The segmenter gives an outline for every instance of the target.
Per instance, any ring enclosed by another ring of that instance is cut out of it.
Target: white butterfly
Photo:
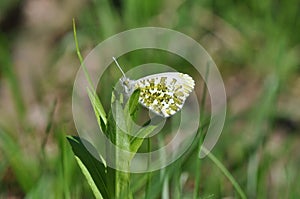
[[[131,80],[125,76],[125,74],[114,57],[113,59],[124,76],[120,80],[126,95],[131,95],[135,89],[140,89],[139,103],[153,112],[160,116],[165,118],[169,117],[173,115],[180,110],[181,110],[187,98],[194,89],[195,83],[193,79],[189,75],[177,72],[172,72],[160,73],[144,77],[137,80]]]

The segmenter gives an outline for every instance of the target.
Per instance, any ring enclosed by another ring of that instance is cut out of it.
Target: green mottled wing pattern
[[[169,117],[173,115],[180,110],[181,110],[187,98],[194,89],[195,83],[193,79],[189,75],[177,72],[169,72],[165,73],[161,73],[148,76],[144,77],[135,81],[135,89],[140,88],[140,93],[139,102],[144,106],[158,115],[165,117]]]

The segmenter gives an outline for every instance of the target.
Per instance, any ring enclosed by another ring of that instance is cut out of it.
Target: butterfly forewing
[[[161,73],[153,75],[147,76],[137,80],[135,85],[135,89],[140,88],[140,94],[139,101],[141,104],[155,113],[163,117],[170,117],[178,111],[183,107],[185,101],[190,94],[193,90],[195,85],[194,81],[189,75],[176,72],[169,72],[165,73]]]

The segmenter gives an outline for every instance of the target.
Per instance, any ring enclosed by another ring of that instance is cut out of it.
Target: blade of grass
[[[231,183],[239,195],[242,199],[246,199],[247,198],[244,192],[241,188],[237,181],[234,178],[222,163],[210,152],[204,147],[202,147],[202,151],[203,149],[206,154],[207,152],[207,156],[220,170],[228,179]]]
[[[21,91],[18,79],[15,73],[14,68],[12,64],[12,60],[10,51],[9,50],[9,43],[6,41],[10,41],[8,39],[4,37],[0,34],[0,44],[1,42],[0,49],[0,64],[1,70],[7,78],[10,86],[13,97],[12,98],[14,101],[16,108],[18,112],[18,116],[20,116],[20,121],[22,121],[26,118],[24,118],[26,112],[26,108],[24,104],[24,102]]]
[[[29,191],[35,184],[36,178],[39,174],[39,169],[36,168],[34,164],[37,162],[26,162],[24,158],[22,157],[27,157],[22,153],[21,149],[15,139],[1,129],[0,130],[0,148],[3,152],[4,156],[8,161],[10,166],[12,167],[13,171],[16,176],[18,182],[22,188],[25,193],[29,192]]]
[[[149,199],[151,194],[151,184],[152,172],[148,172],[147,175],[147,180],[145,194],[145,199]],[[151,157],[150,153],[152,149],[151,148],[151,138],[147,138],[147,144],[148,160],[148,168],[150,168]]]
[[[60,149],[60,159],[59,159],[61,175],[61,180],[60,180],[62,188],[64,198],[66,199],[70,199],[71,198],[71,194],[70,189],[72,186],[72,178],[75,171],[74,169],[75,169],[76,164],[73,158],[72,150],[70,146],[65,138],[66,133],[64,129],[57,129],[56,135],[58,136],[57,139],[58,144]]]
[[[96,199],[103,199],[103,198],[94,181],[91,175],[88,170],[82,162],[76,155],[75,157],[78,164],[81,169],[82,173],[83,173],[87,180],[89,185],[91,188]]]
[[[84,141],[85,145],[83,144],[81,139],[78,137],[73,136],[68,136],[67,138],[72,147],[72,149],[76,157],[76,159],[83,172],[89,183],[95,195],[95,196],[100,197],[98,193],[99,192],[100,192],[103,198],[106,199],[114,198],[114,191],[111,186],[110,188],[109,186],[110,181],[114,182],[113,179],[107,178],[116,171],[110,168],[105,166],[102,162],[100,162],[86,149],[86,145],[88,145],[90,150],[95,150],[92,145],[91,145],[86,141]],[[98,154],[96,153],[98,152],[94,151],[94,155]]]
[[[82,69],[84,72],[85,76],[87,79],[89,86],[89,88],[87,88],[87,92],[91,91],[93,97],[91,101],[92,104],[94,108],[95,109],[97,110],[97,114],[99,114],[100,118],[103,122],[105,125],[107,122],[107,120],[105,111],[101,102],[97,95],[91,79],[83,60],[79,47],[77,36],[76,26],[75,19],[73,19],[73,30],[74,38],[76,49],[77,55],[81,65]],[[100,127],[102,126],[101,124]]]
[[[250,156],[248,163],[247,174],[247,192],[249,197],[252,198],[256,198],[257,190],[257,181],[258,175],[257,177],[258,172],[259,162],[259,153],[257,152]]]
[[[169,180],[169,176],[173,176],[177,169],[177,167],[172,164],[164,168],[157,173],[158,172],[153,172],[152,178],[152,182],[150,192],[152,193],[150,199],[154,199],[159,197],[159,195],[164,194],[164,198],[169,198]],[[195,140],[195,141],[187,152],[176,161],[180,161],[180,165],[184,165],[191,156],[192,153],[196,152],[198,144],[197,140]],[[139,178],[138,178],[137,182],[132,184],[132,189],[134,193],[137,192],[143,188],[143,187],[147,182],[147,175],[143,175]],[[205,128],[207,127],[209,123],[207,122],[200,128]],[[160,139],[160,146],[164,146],[163,140],[164,139]],[[162,152],[161,156],[166,156],[166,154]]]
[[[254,198],[258,197],[257,194],[260,188],[258,185],[259,184],[258,179],[259,172],[262,176],[262,169],[259,171],[259,169],[261,162],[259,156],[261,152],[261,148],[262,148],[268,136],[268,132],[270,132],[271,125],[276,109],[273,107],[276,107],[278,95],[279,93],[280,81],[276,73],[270,75],[266,80],[264,87],[264,91],[262,97],[261,95],[260,103],[257,109],[254,109],[253,113],[251,113],[252,119],[249,129],[251,129],[251,132],[256,138],[251,147],[251,151],[253,151],[249,158],[248,163],[248,171],[247,186],[247,190],[249,197]]]
[[[180,179],[182,172],[182,168],[183,162],[181,161],[176,161],[174,164],[174,166],[175,170],[174,170],[172,183],[173,185],[173,194],[172,198],[179,199],[183,198],[182,197],[181,188],[181,184]]]
[[[207,92],[206,85],[205,83],[208,77],[209,73],[209,65],[207,65],[206,68],[205,81],[203,82],[202,95],[201,103],[200,108],[200,125],[203,126],[204,124],[205,119],[204,116],[205,105]],[[200,183],[200,177],[201,163],[201,159],[199,158],[197,158],[196,163],[195,186],[193,195],[193,199],[197,199],[198,198]],[[199,154],[201,149],[202,143],[205,136],[204,137],[204,132],[203,128],[199,128],[197,134],[198,132],[199,142],[197,152],[197,154]]]
[[[57,103],[57,99],[55,99],[51,108],[48,115],[48,119],[47,126],[46,126],[44,138],[43,138],[41,146],[41,154],[43,160],[46,157],[45,148],[50,132],[53,125],[54,119],[54,114]],[[44,162],[46,161],[42,161],[40,162]]]
[[[161,197],[162,199],[166,199],[170,198],[169,193],[169,177],[167,173],[167,168],[165,167],[160,170],[160,181],[163,182]],[[164,143],[163,137],[160,133],[158,136],[158,142],[159,148],[163,149]],[[161,156],[161,160],[165,163],[166,159],[166,154],[165,150],[161,150],[160,155]]]
[[[131,136],[128,135],[128,133],[122,131],[125,130],[128,132],[132,131],[131,127],[133,122],[132,117],[135,117],[136,108],[138,104],[139,90],[135,90],[125,105],[125,107],[123,110],[121,102],[117,99],[113,100],[115,109],[116,117],[118,124],[124,124],[120,126],[124,126],[127,129],[120,129],[117,124],[115,131],[110,133],[115,133],[116,139],[116,145],[123,150],[126,150],[135,153],[138,148],[132,148],[131,140]],[[130,186],[130,173],[122,171],[116,171],[116,197],[119,198],[121,197],[126,198],[133,198],[132,193]],[[121,157],[117,149],[116,159],[116,163],[121,170],[129,171],[130,167],[130,163],[133,156]]]
[[[91,90],[92,89],[87,88],[88,95],[94,111],[99,127],[102,131],[103,132],[107,131],[106,130],[107,120],[106,114],[101,103],[101,102],[96,93]]]

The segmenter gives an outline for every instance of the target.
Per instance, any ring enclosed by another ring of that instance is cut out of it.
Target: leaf
[[[38,170],[38,165],[36,161],[34,161],[28,162],[26,158],[26,154],[23,153],[20,147],[16,141],[16,139],[6,132],[4,132],[0,127],[0,151],[2,156],[2,153],[4,157],[8,160],[9,164],[13,171],[17,180],[21,187],[24,192],[28,192],[35,184],[37,180],[38,175],[40,174],[40,170]]]
[[[82,162],[76,155],[75,157],[78,164],[81,169],[82,172],[86,178],[88,182],[88,183],[92,190],[96,199],[103,199],[102,195],[101,194],[97,188],[97,186],[93,180],[93,179],[88,170]]]
[[[11,90],[12,98],[15,104],[17,110],[20,115],[19,119],[23,120],[26,112],[26,109],[22,95],[20,84],[21,83],[19,79],[18,78],[17,74],[14,69],[13,64],[13,60],[12,55],[10,51],[12,45],[9,41],[8,37],[4,36],[1,31],[0,36],[0,44],[1,42],[0,49],[0,73],[6,77]],[[0,9],[0,18],[2,17],[2,13]],[[1,4],[0,7],[1,9]]]
[[[140,89],[136,89],[132,94],[130,98],[128,104],[127,102],[130,116],[136,116],[135,113],[136,115],[138,104],[140,102],[138,102],[140,94]]]
[[[106,126],[107,122],[106,113],[99,98],[96,93],[88,88],[88,95],[90,100],[96,116],[99,126],[104,133]]]
[[[126,122],[128,132],[132,131],[132,125],[134,125],[137,115],[138,106],[139,102],[138,101],[140,94],[140,90],[138,89],[136,89],[132,94],[126,104],[124,108],[124,118]]]
[[[150,126],[142,127],[137,133],[137,135],[140,137],[133,137],[133,139],[131,139],[130,144],[130,151],[135,153],[135,151],[136,153],[143,142],[144,138],[145,137],[154,131],[157,127],[158,126],[150,125]]]
[[[131,128],[134,123],[135,118],[136,120],[139,102],[138,102],[140,94],[140,90],[138,89],[136,89],[132,94],[130,97],[130,98],[126,104],[124,110],[124,117],[125,117],[128,130],[129,131],[133,130]],[[130,152],[136,153],[142,144],[144,140],[144,138],[152,132],[158,127],[156,126],[150,125],[152,126],[141,127],[137,132],[135,135],[136,137],[129,136],[130,138]]]
[[[99,197],[96,190],[99,190],[103,198],[106,199],[114,198],[115,188],[113,185],[115,184],[115,170],[109,167],[107,167],[101,162],[96,159],[90,152],[90,151],[94,154],[97,154],[96,150],[90,143],[83,139],[75,136],[68,136],[67,138],[69,142],[76,157],[78,158],[77,161],[79,165],[87,179],[95,195],[95,197]],[[86,150],[86,145],[90,150],[91,151]],[[82,143],[84,141],[85,145]]]
[[[75,20],[73,18],[73,30],[74,38],[76,49],[76,51],[82,67],[82,69],[89,84],[89,86],[87,89],[88,95],[92,104],[95,114],[97,117],[97,119],[99,126],[103,132],[105,130],[105,126],[107,122],[106,118],[106,114],[104,109],[100,100],[96,94],[96,91],[91,80],[91,78],[85,65],[83,61],[83,60],[79,47],[77,36]]]
[[[133,124],[132,116],[134,116],[138,102],[139,94],[139,89],[132,94],[130,98],[127,102],[124,109],[121,102],[123,102],[122,98],[122,94],[116,96],[113,92],[112,99],[112,110],[109,115],[108,126],[108,130],[107,134],[112,135],[113,138],[115,138],[115,145],[119,148],[126,151],[130,151],[131,148],[130,143],[131,136],[128,135],[131,129],[131,125]],[[121,197],[124,198],[128,198],[128,199],[132,198],[132,193],[130,189],[130,173],[120,171],[116,171],[116,194],[117,198]],[[126,170],[129,169],[132,156],[124,156],[117,151],[115,160],[117,165],[121,168]]]
[[[112,111],[111,110],[108,114],[107,127],[105,133],[113,144],[115,144],[116,138],[115,134],[116,130],[116,125]]]

